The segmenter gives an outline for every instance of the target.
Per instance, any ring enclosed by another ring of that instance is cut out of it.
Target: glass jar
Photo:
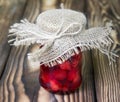
[[[40,66],[40,71],[39,80],[42,87],[51,92],[56,93],[67,93],[72,92],[79,88],[79,87],[81,84],[82,78],[81,74],[82,62],[81,64],[82,57],[82,53],[78,53],[80,54],[76,54],[71,57],[67,60],[61,64],[56,65],[52,67],[50,67],[43,65]]]

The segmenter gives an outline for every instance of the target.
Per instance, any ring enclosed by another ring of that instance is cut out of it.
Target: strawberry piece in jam
[[[40,66],[40,74],[39,79],[41,86],[48,90],[49,91],[55,93],[61,93],[72,92],[79,88],[79,87],[81,84],[82,79],[81,74],[81,66],[82,68],[81,64],[82,54],[80,53],[81,54],[77,54],[71,57],[67,60],[61,64],[55,65],[54,67],[50,67],[43,65]]]

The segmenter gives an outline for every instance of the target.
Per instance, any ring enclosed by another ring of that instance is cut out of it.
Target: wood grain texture
[[[6,24],[4,19],[2,22],[0,18],[0,22],[4,25],[3,28],[0,24],[0,31],[4,32],[0,38],[0,47],[1,45],[0,51],[2,52],[2,56],[6,56],[0,58],[1,64],[2,62],[2,68],[0,65],[0,73],[2,73],[4,67],[4,72],[0,80],[0,102],[119,102],[119,98],[120,94],[119,90],[120,86],[119,87],[120,81],[120,71],[119,66],[120,61],[118,59],[117,63],[112,63],[111,67],[107,64],[109,64],[106,56],[103,55],[97,51],[92,51],[92,55],[91,57],[91,52],[87,51],[88,52],[83,53],[83,57],[82,80],[83,80],[82,84],[79,89],[80,90],[76,90],[74,93],[59,95],[50,93],[40,86],[38,78],[39,76],[39,66],[37,67],[32,67],[27,59],[27,53],[38,49],[38,46],[36,45],[29,47],[22,46],[18,47],[12,47],[11,50],[7,43],[7,36],[9,25],[14,22],[18,22],[19,19],[26,18],[31,22],[34,22],[39,13],[45,10],[54,8],[58,7],[59,8],[60,3],[63,2],[65,3],[65,8],[71,8],[75,10],[84,12],[86,16],[87,14],[88,20],[88,27],[104,24],[109,21],[112,20],[115,25],[115,29],[119,32],[119,27],[120,13],[118,7],[119,9],[119,0],[115,0],[114,2],[111,0],[103,0],[99,1],[93,0],[50,0],[36,0],[27,0],[27,4],[25,0],[11,0],[11,2],[2,0],[4,1],[0,1],[0,6],[2,5],[2,8],[5,8],[6,13],[1,11],[3,10],[0,8],[0,17],[4,18],[8,16],[6,15],[11,15],[7,20]],[[112,36],[116,43],[110,48],[114,50],[119,54],[119,43],[120,45],[119,34],[113,34],[112,35]],[[5,41],[5,44],[1,43]],[[3,46],[4,44],[4,48],[3,50]],[[17,5],[20,4],[19,6]],[[4,60],[1,59],[3,58]]]
[[[0,102],[29,102],[33,100],[36,94],[35,95],[35,90],[36,89],[32,90],[34,88],[34,84],[32,83],[36,82],[32,79],[32,77],[35,78],[29,73],[27,71],[25,75],[24,72],[23,74],[25,65],[24,62],[25,64],[24,60],[25,62],[26,53],[28,49],[29,48],[22,47],[22,46],[17,48],[13,47],[12,47],[7,63],[6,67],[0,82]],[[25,11],[23,9],[23,12],[25,12],[23,17],[25,17],[32,21],[34,21],[35,17],[40,13],[38,11],[38,14],[35,14],[37,13],[37,9],[39,9],[36,7],[40,7],[38,5],[40,4],[39,1],[34,2],[33,0],[32,0],[28,2],[27,2],[26,6]],[[30,75],[31,80],[31,83],[25,84],[23,84],[30,81],[30,80],[25,81],[27,80],[25,79],[29,77],[25,77],[26,74]],[[12,7],[16,6],[16,8],[20,6],[16,5],[18,6],[15,5],[12,5]],[[29,89],[29,84],[31,85],[32,89],[30,87]],[[28,95],[28,92],[32,92],[30,93]],[[17,11],[18,13],[20,12],[18,11]],[[33,13],[34,11],[35,13]],[[32,13],[34,14],[31,14]],[[6,15],[7,17],[7,14]]]
[[[109,63],[109,62],[107,57],[99,52],[99,51],[94,50],[92,54],[93,59],[92,59],[94,67],[94,73],[95,83],[97,99],[97,102],[120,102],[120,72],[120,66],[119,68],[120,63],[120,59],[118,58],[116,62],[112,62],[110,66]],[[111,50],[115,52],[119,55],[120,45],[119,47],[120,42],[119,44],[120,38],[119,40],[120,26],[120,16],[119,5],[117,4],[120,4],[119,0],[103,0],[99,1],[93,0],[87,0],[87,9],[86,11],[88,15],[88,21],[89,27],[94,26],[104,25],[108,22],[112,20],[112,21],[114,25],[114,29],[119,32],[116,33],[112,32],[111,36],[115,42],[110,48]]]
[[[7,42],[8,38],[7,40],[7,37],[9,26],[10,24],[17,21],[22,15],[26,0],[16,0],[18,1],[12,0],[7,0],[3,1],[1,0],[0,3],[0,78],[2,73],[4,70],[4,68],[6,64],[7,59],[9,54],[10,48]]]
[[[10,24],[17,21],[17,20],[21,18],[24,8],[25,4],[26,1],[24,0],[19,0],[15,2],[15,0],[8,0],[4,1],[0,1],[0,102],[4,102],[2,101],[7,102],[9,100],[8,95],[9,91],[8,93],[8,89],[7,84],[8,86],[10,85],[5,83],[7,83],[8,76],[8,72],[9,74],[11,70],[9,67],[11,66],[8,67],[8,65],[9,65],[11,64],[7,62],[8,60],[8,59],[7,59],[10,52],[10,48],[7,42],[7,38],[8,30]],[[12,59],[10,58],[9,58],[10,61]],[[7,64],[7,65],[6,67],[6,62]],[[10,86],[12,89],[11,85]]]

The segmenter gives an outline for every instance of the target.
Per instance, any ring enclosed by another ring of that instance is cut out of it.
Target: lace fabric
[[[78,54],[81,50],[81,52],[92,49],[97,49],[108,56],[114,61],[113,56],[117,56],[117,55],[107,49],[108,45],[110,47],[113,42],[111,38],[110,39],[110,34],[112,30],[111,26],[101,27],[97,27],[91,28],[87,30],[85,29],[86,23],[86,18],[83,13],[67,9],[56,9],[52,10],[49,10],[44,12],[39,15],[37,19],[35,24],[30,23],[28,20],[21,20],[21,23],[17,23],[13,25],[9,31],[9,33],[13,33],[7,36],[15,36],[17,37],[8,41],[9,43],[13,43],[12,45],[18,46],[21,45],[30,45],[36,43],[37,43],[44,46],[37,51],[32,53],[28,53],[28,57],[33,63],[39,60],[40,64],[45,64],[49,66],[54,66],[54,65],[62,63],[75,54]],[[77,49],[80,48],[80,50]]]

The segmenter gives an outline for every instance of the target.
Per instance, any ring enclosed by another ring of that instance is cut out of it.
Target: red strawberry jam
[[[61,64],[59,64],[53,67],[49,67],[44,65],[41,65],[40,72],[39,80],[42,87],[43,87],[49,91],[55,93],[61,93],[72,92],[79,88],[79,87],[81,84],[81,79],[82,81],[81,74],[81,66],[82,68],[81,64],[82,54],[80,53],[81,54],[77,54],[71,57],[66,61]]]

